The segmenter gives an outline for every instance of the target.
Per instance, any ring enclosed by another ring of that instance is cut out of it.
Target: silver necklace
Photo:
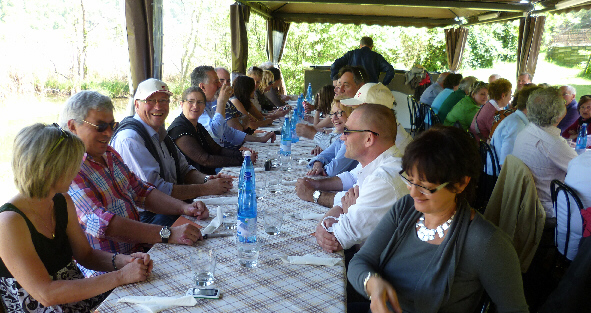
[[[418,238],[422,241],[426,242],[435,239],[436,233],[439,238],[443,238],[445,232],[450,226],[453,219],[455,215],[455,211],[454,214],[445,222],[434,229],[430,229],[425,226],[424,221],[425,220],[424,215],[420,217],[418,222],[416,223],[417,233]]]

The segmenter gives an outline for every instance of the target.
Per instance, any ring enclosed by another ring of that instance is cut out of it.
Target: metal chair
[[[564,183],[558,180],[551,181],[551,197],[556,218],[555,241],[558,252],[572,262],[578,251],[579,242],[582,238],[584,226],[581,211],[584,207],[578,195],[574,190]]]
[[[415,96],[409,95],[407,99],[407,103],[410,115],[410,133],[413,137],[418,134],[428,129],[432,126],[436,124],[440,124],[441,122],[438,116],[429,105],[416,100]]]
[[[481,140],[480,143],[479,149],[483,168],[479,178],[476,193],[477,196],[473,207],[481,213],[483,214],[494,188],[500,172],[500,167],[497,155],[493,147],[486,142]]]

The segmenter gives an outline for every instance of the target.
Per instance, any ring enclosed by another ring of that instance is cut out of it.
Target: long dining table
[[[278,158],[280,135],[274,143],[246,143],[245,146],[258,152],[258,159],[255,165],[255,181],[258,183],[265,179],[278,178],[282,181],[282,192],[273,194],[259,193],[258,208],[257,240],[261,246],[257,268],[242,267],[238,262],[236,246],[236,236],[210,238],[199,241],[193,246],[166,244],[156,244],[148,251],[155,264],[148,281],[117,287],[98,308],[96,312],[142,312],[141,308],[133,304],[118,302],[120,298],[131,296],[160,296],[177,297],[184,296],[189,288],[196,287],[190,264],[190,254],[200,248],[213,249],[218,257],[215,272],[215,287],[220,289],[220,299],[198,299],[194,307],[179,306],[164,312],[346,312],[346,277],[343,253],[326,253],[318,245],[313,234],[318,220],[299,219],[290,215],[297,212],[310,213],[325,213],[328,209],[319,205],[299,199],[295,191],[295,181],[306,174],[308,160],[312,157],[311,152],[315,145],[312,140],[302,138],[292,146],[292,168],[289,172],[278,168],[265,171],[263,165],[266,160]],[[300,265],[285,263],[278,256],[312,256],[338,258],[342,261],[334,266]],[[279,235],[269,235],[264,231],[262,213],[265,209],[285,212],[282,230]],[[209,206],[210,219],[194,222],[205,227],[216,215],[217,206]],[[239,176],[240,167],[223,168],[222,173]],[[237,179],[234,188],[220,197],[237,196]],[[281,126],[277,123],[264,130],[277,130]],[[228,204],[221,207],[235,209],[237,204]],[[223,230],[221,226],[216,232],[235,232],[235,230]]]

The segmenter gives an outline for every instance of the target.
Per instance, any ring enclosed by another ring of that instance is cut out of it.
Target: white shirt
[[[507,155],[513,153],[514,145],[517,135],[530,123],[527,117],[521,110],[516,110],[515,112],[504,119],[500,122],[494,132],[490,143],[494,148],[498,158],[499,164],[502,165]],[[486,159],[489,164],[488,168],[492,168],[490,159]],[[490,171],[489,174],[493,174]]]
[[[550,184],[553,179],[564,181],[568,164],[578,154],[568,144],[566,140],[560,136],[560,129],[554,126],[546,127],[540,127],[530,122],[517,136],[512,154],[522,160],[529,168],[533,175],[537,190],[538,196],[546,212],[547,218],[555,218],[550,192]]]
[[[582,203],[584,208],[591,207],[591,150],[588,150],[571,160],[568,165],[568,169],[565,180],[565,184],[572,188],[578,195]]]
[[[354,185],[349,185],[352,178],[357,177],[355,185],[359,185],[359,196],[354,204],[348,208],[348,213],[340,214],[338,223],[333,224],[333,233],[343,248],[347,249],[356,244],[363,243],[375,228],[384,215],[390,210],[396,201],[408,193],[408,189],[398,173],[401,169],[401,153],[394,145],[364,167],[360,164],[354,169],[352,174],[343,175],[347,181],[342,183],[345,191]],[[335,196],[335,206],[337,201]]]

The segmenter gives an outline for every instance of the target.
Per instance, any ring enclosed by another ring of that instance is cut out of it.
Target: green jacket
[[[458,102],[466,96],[466,95],[465,91],[458,89],[450,94],[444,101],[441,105],[437,114],[439,115],[440,121],[445,121],[446,118],[448,114]]]
[[[472,122],[473,118],[480,108],[480,106],[476,103],[472,97],[466,96],[457,103],[449,113],[446,118],[444,122],[444,126],[453,126],[456,121],[459,122],[464,130],[467,130],[470,126]]]

